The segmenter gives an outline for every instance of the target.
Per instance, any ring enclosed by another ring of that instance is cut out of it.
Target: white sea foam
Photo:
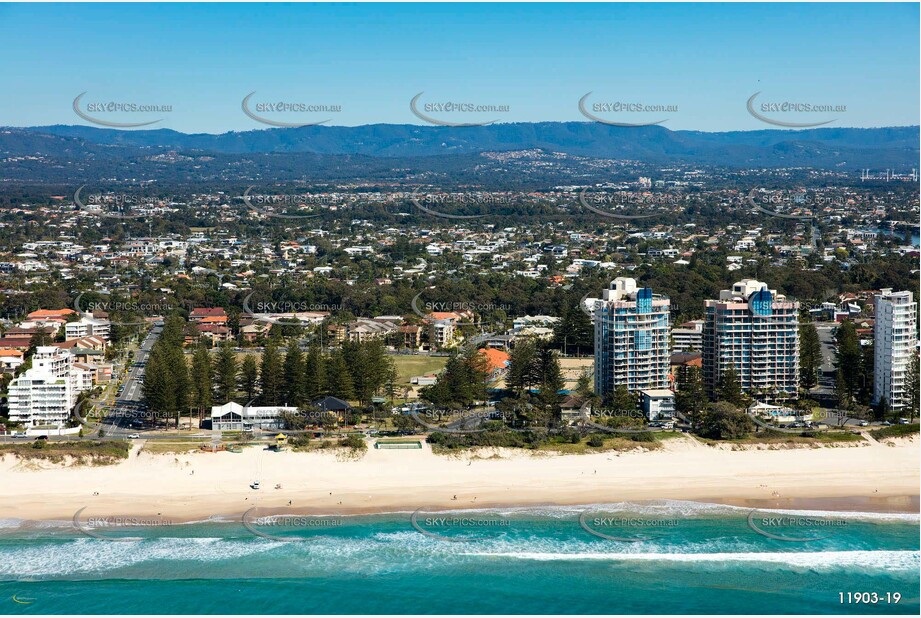
[[[732,516],[747,515],[754,508],[722,504],[680,500],[653,500],[655,501],[634,502],[594,503],[578,505],[550,505],[506,507],[455,508],[421,507],[420,514],[435,513],[485,513],[512,518],[532,518],[565,519],[573,517],[587,511],[620,512],[642,515],[653,515],[679,517]],[[921,522],[921,513],[858,512],[854,511],[782,509],[758,508],[757,512],[792,514],[807,517],[833,517],[838,519],[913,522]],[[415,511],[394,511],[380,515],[410,514]]]
[[[800,552],[674,553],[650,553],[636,552],[598,553],[511,552],[507,553],[471,552],[467,555],[511,558],[524,560],[547,561],[652,561],[719,564],[740,562],[781,564],[812,569],[826,569],[855,568],[869,570],[904,571],[917,571],[921,565],[921,552],[898,550],[858,550],[854,551]]]
[[[218,538],[168,538],[149,541],[113,542],[87,538],[53,543],[32,544],[4,551],[4,560],[0,562],[0,577],[57,577],[109,571],[151,561],[190,561],[203,562],[239,558],[269,550],[281,543],[262,543],[231,541]]]

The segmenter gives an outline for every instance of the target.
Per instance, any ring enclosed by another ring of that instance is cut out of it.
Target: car
[[[860,421],[858,426],[865,427],[869,426],[869,422],[867,421]]]
[[[900,418],[899,420],[899,424],[901,425],[905,425],[910,424],[910,423],[909,419],[904,418]]]
[[[892,423],[888,421],[884,421],[880,424],[883,426],[891,426],[892,424]]]
[[[20,432],[18,433],[14,433],[10,436],[14,439],[25,439],[29,437],[25,432]]]
[[[132,433],[127,436],[128,439],[140,439],[140,435],[136,433]]]
[[[40,435],[35,438],[36,441],[48,441],[49,439],[47,435]]]

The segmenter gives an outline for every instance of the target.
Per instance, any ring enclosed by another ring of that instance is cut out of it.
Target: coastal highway
[[[151,350],[162,332],[163,326],[159,322],[155,324],[150,332],[141,344],[135,355],[135,360],[131,368],[129,369],[128,376],[124,385],[123,394],[117,401],[132,402],[139,402],[142,398],[142,391],[143,377],[147,360]]]
[[[146,365],[150,352],[163,330],[162,322],[156,322],[135,353],[134,361],[129,368],[126,380],[123,385],[121,395],[117,396],[114,408],[103,420],[101,428],[113,437],[124,437],[123,434],[134,433],[130,429],[130,423],[133,418],[140,416],[143,406],[143,382]]]

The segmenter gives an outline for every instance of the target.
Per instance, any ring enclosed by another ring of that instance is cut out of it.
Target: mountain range
[[[904,171],[919,167],[919,127],[853,128],[826,128],[721,132],[673,131],[661,126],[619,127],[590,122],[539,122],[457,127],[379,124],[352,127],[336,126],[311,126],[295,128],[275,128],[218,134],[187,134],[168,129],[138,130],[119,130],[87,126],[65,125],[0,129],[0,178],[5,177],[3,159],[38,156],[52,162],[124,161],[169,152],[199,156],[210,154],[232,159],[253,155],[301,154],[323,158],[352,157],[403,160],[459,156],[465,158],[485,152],[518,151],[532,149],[587,158],[629,160],[653,164],[683,163],[744,169],[806,167],[844,171],[893,169]]]

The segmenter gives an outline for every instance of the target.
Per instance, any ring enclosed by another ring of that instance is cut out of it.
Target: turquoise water
[[[118,543],[82,535],[67,522],[37,526],[28,522],[7,522],[0,530],[0,614],[269,613],[513,613],[641,613],[819,613],[919,614],[919,516],[759,511],[754,520],[760,529],[789,538],[824,538],[803,542],[781,541],[756,533],[749,525],[747,509],[687,502],[657,503],[490,510],[450,514],[478,520],[445,525],[432,519],[446,514],[419,513],[414,520],[424,533],[413,528],[410,513],[338,518],[328,515],[324,522],[296,520],[285,526],[250,518],[251,529],[285,539],[299,536],[306,541],[288,542],[256,536],[239,522],[217,521],[138,528],[92,528],[94,534],[135,539]],[[840,592],[875,592],[884,598],[874,605],[840,603]],[[799,521],[770,529],[763,518],[794,514],[815,522],[834,522],[822,528]],[[624,540],[613,541],[590,533],[578,523],[582,511],[587,529]],[[902,594],[899,604],[885,603],[885,592]],[[641,521],[607,523],[609,516],[637,518]]]

